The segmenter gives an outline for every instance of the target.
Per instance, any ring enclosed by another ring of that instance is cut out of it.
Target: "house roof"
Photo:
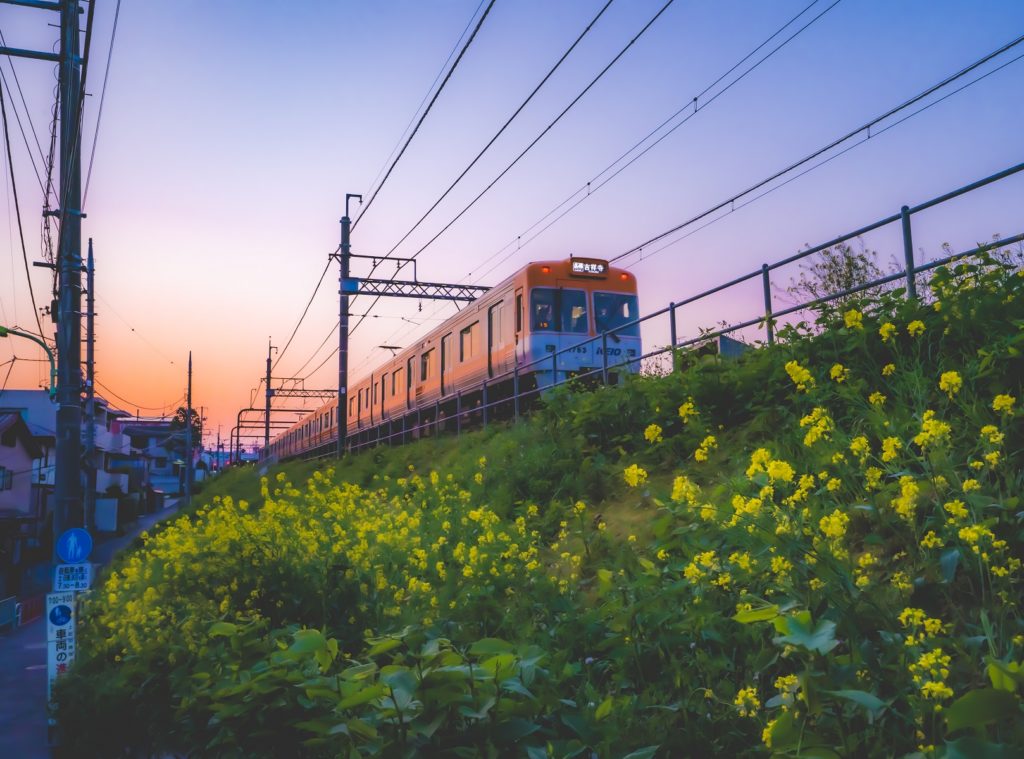
[[[0,413],[0,436],[6,437],[9,435],[13,435],[20,440],[27,453],[33,458],[41,457],[41,451],[34,438],[32,433],[19,413],[13,412]]]

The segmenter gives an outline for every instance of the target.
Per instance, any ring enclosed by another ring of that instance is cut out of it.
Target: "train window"
[[[574,333],[587,333],[589,329],[586,292],[584,290],[566,289],[559,291],[561,303],[561,317],[562,331]]]
[[[516,332],[521,332],[523,327],[523,297],[521,293],[517,293],[516,298],[515,329]]]
[[[534,288],[531,293],[531,329],[535,331],[549,331],[579,333],[586,333],[588,329],[587,304],[586,291],[578,289]]]
[[[557,291],[551,288],[534,288],[531,294],[531,331],[557,331],[559,326],[556,322],[557,312],[555,307]]]
[[[381,382],[376,380],[373,384],[373,404],[376,405],[380,398],[380,393],[379,393]]]
[[[479,352],[479,344],[480,326],[479,322],[475,322],[460,331],[460,361],[468,361],[476,357]]]
[[[348,414],[349,418],[354,418],[355,414],[355,408],[356,398],[357,397],[353,396],[349,398],[349,407]]]
[[[407,390],[412,387],[414,376],[414,358],[409,358],[407,362],[406,373],[406,386]]]
[[[639,337],[639,323],[622,329],[621,325],[634,321],[639,317],[637,295],[625,293],[594,292],[595,323],[598,332],[604,332],[614,330],[617,335]]]
[[[421,382],[424,382],[433,375],[433,359],[434,349],[430,349],[421,355],[421,369],[420,374],[421,378]]]
[[[399,368],[392,373],[391,392],[391,396],[394,397],[397,395],[398,389],[401,385],[401,378],[402,370],[403,369]]]

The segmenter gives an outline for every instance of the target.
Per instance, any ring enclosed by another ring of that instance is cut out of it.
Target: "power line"
[[[3,93],[4,88],[0,87],[0,110],[2,114],[3,130],[9,168],[17,221],[26,276],[35,319],[40,337],[45,343],[46,339],[41,326],[38,308],[36,304],[24,236],[13,161],[13,155],[11,151],[6,106],[6,100]]]
[[[298,330],[306,316],[313,301],[322,285],[331,263],[331,258],[329,257],[327,262],[314,290],[307,303],[286,344],[283,349],[279,352],[277,358],[273,363],[271,370],[275,368],[291,344]]]
[[[1016,62],[1024,58],[1022,54],[952,91],[940,98],[910,113],[893,123],[886,126],[870,136],[864,136],[857,142],[807,168],[777,185],[765,190],[737,206],[730,206],[729,210],[720,216],[711,219],[683,235],[672,240],[648,253],[645,258],[641,253],[641,258],[625,266],[625,268],[630,268],[652,257],[665,249],[674,245],[749,205],[778,190],[855,149],[872,138],[876,138],[882,134],[955,95]]]
[[[465,207],[410,258],[415,259],[466,213],[532,149],[622,57],[675,1],[668,0],[661,8],[622,49],[573,99],[526,147]],[[355,332],[366,318],[359,319],[350,331],[350,335]],[[377,296],[371,304],[370,309],[379,302],[381,296]]]
[[[611,258],[610,262],[615,262],[675,233],[720,210],[780,177],[809,162],[863,132],[869,131],[871,127],[907,108],[969,73],[985,63],[1009,50],[1024,41],[1023,35],[992,52],[899,105],[779,171],[693,217]]]
[[[420,112],[443,75],[448,65],[472,24],[473,20],[479,13],[480,9],[486,0],[481,0],[473,12],[462,32],[451,49],[448,56],[435,77],[394,146],[365,194],[370,195],[373,191],[378,181],[416,120],[417,116]]]
[[[668,0],[661,8],[627,44],[559,114],[544,130],[463,209],[411,257],[415,259],[466,213],[536,145],[576,104],[623,56],[674,2],[674,0]]]
[[[41,190],[43,190],[43,184],[35,158],[15,103],[13,95],[2,68],[0,66],[0,83],[6,90],[11,99],[11,107],[16,119],[33,171]]]
[[[134,403],[118,394],[113,391],[98,380],[95,380],[95,383],[110,395],[120,401],[127,404],[131,408],[135,408],[140,410],[155,411],[164,411],[175,406],[183,400],[184,396],[170,403],[155,407],[150,407],[140,404]]]
[[[471,161],[411,228],[394,245],[384,257],[387,258],[409,237],[451,192],[455,187],[478,162],[505,131],[553,75],[608,9],[614,0],[607,0],[595,16],[525,99]]]
[[[82,205],[84,210],[88,195],[99,132],[103,111],[114,45],[118,24],[121,0],[117,0],[111,36],[97,113],[97,117],[86,176]]]
[[[25,111],[28,122],[41,159],[45,164],[45,159],[31,115],[30,110],[25,99],[18,75],[15,67],[13,58],[8,58],[8,65],[10,66],[12,75],[19,93],[20,100]],[[6,47],[7,43],[1,29],[0,32],[0,43]]]
[[[468,49],[472,43],[493,6],[497,0],[490,0],[472,33],[462,48],[430,102],[420,117],[415,127],[409,135],[398,154],[394,159],[377,188],[363,208],[359,216],[352,224],[353,231],[367,212],[382,188],[386,183],[392,172],[413,139]]]
[[[746,77],[836,6],[842,0],[836,0],[707,100],[698,104],[704,96],[790,26],[821,0],[812,2],[706,87],[696,96],[653,129],[594,176],[585,184],[559,203],[514,239],[483,261],[479,266],[484,266],[512,246],[517,247],[480,275],[481,278],[492,272],[524,247],[533,241],[618,176],[642,157]],[[601,180],[610,171],[683,113],[692,108],[690,113],[618,168],[613,173]],[[524,242],[522,238],[528,234],[574,199],[573,203]]]
[[[130,331],[149,346],[152,350],[158,354],[172,365],[174,364],[174,360],[161,351],[153,342],[148,339],[141,333],[136,330],[127,319],[114,308],[109,301],[105,298],[97,294],[96,298],[102,301],[109,310],[128,327]]]

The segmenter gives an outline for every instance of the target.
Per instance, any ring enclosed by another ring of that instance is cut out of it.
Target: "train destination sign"
[[[571,261],[571,274],[575,276],[603,277],[607,276],[609,265],[607,261],[597,259],[583,258],[573,258]]]

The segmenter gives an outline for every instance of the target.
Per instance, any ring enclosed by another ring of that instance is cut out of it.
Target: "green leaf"
[[[1020,662],[1005,663],[1001,661],[989,658],[987,672],[995,689],[1012,693],[1016,692],[1018,685],[1024,683],[1024,671]]]
[[[495,738],[502,744],[510,744],[534,733],[540,729],[539,725],[533,722],[520,718],[512,718],[498,724],[494,729]]]
[[[1019,710],[1016,698],[1011,694],[1001,690],[989,689],[980,689],[969,692],[955,701],[945,712],[948,729],[954,731],[964,728],[985,725],[1018,714]]]
[[[380,640],[371,646],[366,653],[367,656],[375,656],[397,648],[402,644],[402,640],[399,638],[389,637]]]
[[[1010,759],[1018,754],[1003,744],[997,744],[982,740],[973,736],[966,736],[954,741],[946,741],[946,752],[945,759]]]
[[[500,639],[494,638],[483,638],[473,643],[469,650],[469,654],[477,656],[481,656],[505,653],[515,650],[512,644]]]
[[[733,616],[734,620],[742,624],[748,624],[756,622],[775,620],[779,613],[779,609],[778,605],[771,605],[739,612]]]
[[[213,624],[209,630],[209,634],[211,637],[222,636],[230,636],[235,634],[237,630],[237,625],[221,621]]]
[[[337,705],[337,709],[346,709],[366,703],[372,700],[387,694],[388,691],[386,686],[380,683],[367,685],[367,686],[340,700]]]
[[[650,746],[636,750],[624,756],[622,759],[652,759],[660,747],[660,743],[659,745]]]
[[[825,690],[824,693],[830,694],[853,702],[867,709],[869,712],[876,713],[885,708],[888,704],[869,692],[858,690]]]
[[[787,644],[799,646],[824,654],[828,653],[839,644],[835,639],[835,623],[828,620],[820,622],[817,626],[812,628],[809,613],[803,613],[785,618],[785,630],[787,634],[775,638],[774,643],[779,644]]]
[[[347,668],[340,673],[340,677],[345,680],[357,681],[362,680],[373,675],[378,669],[377,663],[372,662],[356,665]]]
[[[305,629],[294,632],[294,643],[290,646],[289,651],[297,654],[313,652],[326,646],[326,640],[321,632],[315,629]]]
[[[792,710],[782,713],[775,721],[770,730],[770,747],[775,752],[781,752],[797,744],[799,737],[799,733],[796,728]]]
[[[600,721],[609,715],[612,711],[614,703],[613,697],[609,696],[598,706],[595,712],[595,720]]]
[[[944,583],[949,584],[955,579],[956,572],[961,558],[961,552],[959,548],[952,548],[943,552],[940,558],[940,567]]]

